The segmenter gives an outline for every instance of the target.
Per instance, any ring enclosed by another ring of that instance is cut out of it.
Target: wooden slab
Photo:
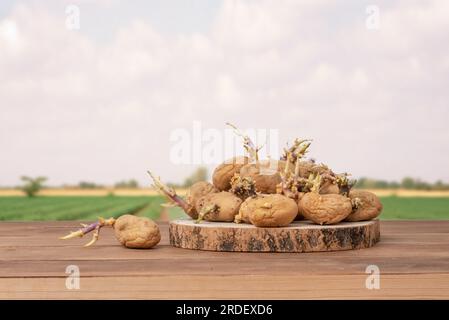
[[[249,224],[240,224],[220,222],[210,222],[204,221],[197,223],[190,219],[182,219],[169,222],[169,235],[171,245],[181,248],[200,250],[217,251],[252,252],[315,252],[359,249],[371,247],[380,240],[380,224],[378,220],[359,222],[345,222],[335,225],[322,226],[314,224],[309,221],[296,221],[287,227],[277,228],[259,228]]]

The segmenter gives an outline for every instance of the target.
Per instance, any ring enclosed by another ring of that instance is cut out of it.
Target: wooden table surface
[[[57,237],[77,228],[75,222],[0,222],[0,299],[32,298],[89,299],[156,299],[193,299],[208,298],[263,299],[338,298],[375,298],[449,298],[449,221],[390,221],[381,223],[381,242],[372,248],[350,251],[311,253],[238,253],[196,251],[171,247],[168,243],[168,225],[160,222],[162,241],[156,248],[148,250],[132,250],[121,247],[116,241],[111,230],[103,229],[100,240],[94,247],[86,248],[82,247],[90,238],[61,241]],[[70,265],[78,266],[80,273],[80,289],[66,289],[66,268]],[[367,265],[376,265],[380,271],[380,289],[366,289]]]

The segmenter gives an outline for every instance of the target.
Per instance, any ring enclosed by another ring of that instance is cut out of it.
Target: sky
[[[73,1],[5,1],[0,3],[0,185],[17,185],[22,175],[46,176],[53,185],[92,181],[109,185],[124,179],[136,178],[143,186],[150,183],[145,171],[150,169],[167,181],[180,182],[203,162],[212,170],[215,164],[204,160],[181,163],[173,159],[180,132],[190,137],[191,143],[181,145],[195,154],[195,131],[200,127],[199,142],[203,148],[214,137],[225,136],[225,122],[231,122],[243,130],[273,130],[276,142],[269,155],[280,151],[286,142],[298,137],[313,139],[308,156],[327,164],[337,172],[350,172],[356,177],[366,176],[380,179],[397,180],[410,176],[429,181],[449,180],[449,1],[344,1],[308,0],[208,1],[190,0],[148,1],[91,0]]]

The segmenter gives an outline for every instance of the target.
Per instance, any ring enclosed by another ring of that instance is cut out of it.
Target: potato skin
[[[247,223],[251,223],[249,219],[249,213],[255,210],[256,208],[256,197],[251,197],[244,200],[239,209],[238,215],[235,216],[235,218],[234,222],[238,223],[242,222]],[[258,197],[262,196],[263,195],[259,195]]]
[[[215,186],[208,182],[204,181],[200,181],[192,185],[189,189],[186,196],[186,202],[190,205],[192,209],[188,212],[186,212],[191,218],[196,219],[198,218],[198,212],[196,211],[196,207],[199,200],[206,195],[210,193],[215,193],[220,192]]]
[[[282,182],[277,161],[271,161],[267,160],[256,163],[247,164],[240,169],[240,175],[243,177],[251,177],[255,184],[256,191],[260,193],[267,194],[272,194],[276,193],[277,189],[277,185]]]
[[[213,184],[219,191],[228,191],[231,187],[231,180],[235,173],[239,173],[240,169],[245,165],[249,163],[249,157],[235,157],[228,160],[216,167],[214,171],[212,176]]]
[[[223,222],[229,222],[234,221],[236,215],[238,214],[242,201],[240,198],[229,192],[222,191],[222,192],[208,194],[199,200],[196,209],[199,214],[203,208],[207,208],[213,206],[217,206],[217,210],[209,213],[204,216],[203,219],[208,221]]]
[[[337,185],[330,182],[325,182],[323,186],[320,189],[319,193],[322,194],[339,194],[339,188]]]
[[[133,215],[126,214],[121,216],[115,221],[114,228],[114,232],[117,239],[121,244],[128,248],[151,248],[160,242],[161,236],[159,228],[157,224],[149,218],[133,216]]]
[[[382,213],[383,206],[378,197],[373,193],[368,191],[362,190],[351,190],[349,197],[350,199],[354,199],[358,198],[361,202],[358,208],[354,208],[352,212],[345,220],[346,221],[356,222],[357,221],[364,221],[373,219],[380,215],[381,211]]]
[[[349,198],[338,194],[329,194],[321,195],[314,192],[309,192],[303,196],[299,203],[299,211],[303,214],[305,218],[321,225],[326,224],[335,224],[345,219],[352,211],[352,205]]]
[[[293,222],[298,212],[298,206],[294,200],[285,196],[278,194],[268,194],[266,195],[261,195],[255,198],[246,199],[248,202],[244,208],[244,212],[242,212],[242,216],[247,217],[252,224],[258,227],[280,227],[287,226],[292,222]]]
[[[321,165],[315,163],[311,161],[302,161],[300,162],[299,173],[300,177],[307,178],[312,174],[322,174],[329,171],[329,169]]]

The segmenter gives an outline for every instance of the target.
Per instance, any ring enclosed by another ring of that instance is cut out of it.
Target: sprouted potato
[[[339,194],[340,192],[339,188],[337,184],[330,181],[326,181],[321,187],[320,190],[320,194]]]
[[[187,201],[177,195],[174,189],[170,188],[161,182],[159,178],[155,177],[150,171],[149,173],[154,182],[154,187],[164,195],[167,197],[171,205],[175,205],[181,207],[187,215],[199,222],[202,220],[211,221],[233,221],[238,212],[242,200],[233,193],[225,191],[217,192],[217,190],[209,185],[205,182],[199,182],[194,185],[194,192],[190,192]]]
[[[214,186],[207,182],[198,182],[191,186],[185,199],[177,195],[176,191],[161,182],[160,178],[156,177],[149,170],[148,173],[154,182],[154,186],[161,194],[167,198],[169,203],[166,205],[173,206],[178,206],[183,209],[183,211],[193,219],[197,219],[198,217],[197,204],[200,199],[206,195],[212,193],[219,192]]]
[[[319,190],[321,183],[321,176],[318,174],[315,178],[315,182],[311,192],[306,193],[299,202],[299,210],[304,217],[320,225],[327,224],[335,224],[345,219],[352,211],[352,204],[350,199],[344,195],[336,194],[320,194]]]
[[[97,222],[87,225],[82,224],[82,228],[65,236],[60,238],[64,240],[83,236],[93,231],[93,236],[91,241],[84,245],[87,247],[93,245],[99,238],[100,229],[103,227],[108,226],[113,228],[116,239],[124,246],[128,248],[134,248],[145,249],[153,247],[160,242],[161,236],[160,231],[157,224],[149,218],[125,214],[116,219],[114,218],[104,219],[100,217]]]
[[[213,184],[218,190],[223,191],[228,191],[231,187],[231,181],[234,175],[240,172],[240,169],[245,165],[249,163],[249,157],[235,157],[228,160],[216,167],[214,171],[212,176]]]
[[[255,163],[247,164],[240,169],[240,176],[245,177],[249,177],[254,181],[256,190],[257,192],[265,194],[272,194],[276,193],[277,186],[281,181],[281,177],[279,172],[278,165],[277,161],[266,160]]]
[[[383,208],[383,206],[378,197],[373,193],[368,191],[362,190],[351,190],[348,197],[352,200],[353,209],[351,213],[344,221],[352,221],[350,222],[370,220],[375,218],[379,216]]]
[[[199,200],[206,195],[212,193],[216,193],[220,191],[211,184],[211,183],[205,181],[201,181],[193,184],[189,189],[186,196],[186,201],[191,208],[190,212],[190,216],[194,219],[198,219],[198,213],[196,209],[198,204]]]
[[[254,198],[247,198],[240,208],[239,214],[236,218],[236,222],[249,222],[258,227],[281,227],[289,225],[296,218],[298,211],[298,206],[294,200],[279,194],[268,194],[264,195],[259,195]]]
[[[218,193],[211,193],[201,198],[198,202],[197,208],[196,209],[199,214],[197,222],[200,222],[202,220],[220,222],[229,222],[234,221],[235,216],[238,214],[239,210],[242,200],[231,192],[222,191]]]

